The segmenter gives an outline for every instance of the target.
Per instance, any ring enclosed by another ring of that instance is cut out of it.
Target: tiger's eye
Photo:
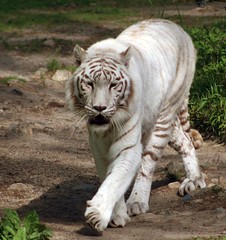
[[[114,82],[113,82],[111,83],[110,84],[110,88],[113,88],[117,86],[119,84]]]
[[[94,87],[93,82],[87,82],[87,85],[93,89]]]

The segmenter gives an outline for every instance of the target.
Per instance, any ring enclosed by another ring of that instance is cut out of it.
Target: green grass
[[[219,236],[217,237],[204,237],[206,238],[200,237],[195,237],[191,239],[193,240],[226,240],[226,236]]]
[[[63,69],[62,70],[64,69],[69,71],[73,73],[76,69],[76,66],[72,65],[67,65],[67,66],[63,64],[61,64],[58,60],[54,59],[52,59],[47,63],[47,67],[48,71],[53,72],[59,69]]]
[[[46,0],[16,0],[18,1],[12,0],[1,0],[0,4],[0,8],[5,11],[11,11],[21,9],[40,9],[55,8],[53,9],[62,8],[68,8],[85,7],[89,6],[93,7],[98,6],[107,6],[120,8],[124,7],[127,8],[128,6],[133,7],[144,7],[158,5],[163,6],[161,5],[166,5],[170,3],[178,3],[178,4],[182,1],[162,0],[124,0],[125,1],[117,0],[95,0],[97,1],[89,0],[52,0],[54,1]],[[192,0],[189,1],[192,2]]]
[[[26,28],[30,28],[39,26],[46,27],[57,26],[55,25],[62,24],[71,23],[69,19],[63,14],[51,12],[46,13],[36,12],[29,11],[25,12],[21,10],[18,10],[16,15],[12,12],[0,12],[1,21],[0,26],[0,32],[6,31],[9,32],[15,30],[19,31],[18,30]]]
[[[69,6],[74,2],[75,5],[77,1],[71,1],[67,0],[57,1],[19,1],[13,2],[15,1],[4,1],[0,3],[0,32],[10,32],[22,30],[28,28],[44,28],[49,30],[53,27],[83,23],[87,22],[92,25],[101,23],[105,23],[106,19],[109,21],[114,20],[118,22],[124,21],[126,16],[127,17],[136,15],[136,9],[129,9],[113,7],[108,5],[106,7],[102,4],[91,5],[87,4],[79,4],[82,5],[78,8],[73,5],[64,10],[60,7]],[[57,7],[53,6],[57,5]]]
[[[20,77],[16,76],[8,76],[6,77],[0,77],[0,83],[8,85],[9,84],[13,81],[18,81],[22,83],[25,83],[26,81],[26,80]]]
[[[99,0],[95,1],[87,0],[84,1],[80,0],[56,0],[52,1],[44,0],[0,0],[0,32],[18,32],[27,28],[44,28],[48,30],[52,30],[52,28],[64,25],[70,25],[82,23],[88,23],[92,25],[103,24],[107,21],[121,26],[123,23],[123,28],[126,24],[128,25],[146,16],[145,18],[149,18],[153,16],[160,17],[164,15],[164,9],[169,3],[180,6],[180,1],[146,0],[139,1],[135,0],[125,1],[114,0],[110,1],[103,1]],[[193,22],[200,23],[200,18],[198,18],[194,21],[190,21]],[[155,7],[160,7],[158,11],[155,11]],[[178,18],[177,15],[176,17],[172,17],[172,19]],[[207,20],[212,19],[208,17]]]
[[[134,16],[134,10],[124,10],[105,8],[100,8],[95,10],[88,8],[84,9],[76,10],[71,10],[64,13],[56,11],[49,11],[44,13],[40,11],[26,11],[18,10],[16,15],[11,12],[7,13],[3,12],[0,12],[0,16],[1,20],[0,25],[0,32],[9,32],[22,30],[28,28],[33,28],[35,27],[47,29],[51,29],[52,27],[56,27],[66,25],[70,25],[82,23],[91,23],[92,25],[97,24],[103,24],[106,19],[109,21],[114,20],[117,22],[121,22],[121,21],[125,22],[125,17]]]

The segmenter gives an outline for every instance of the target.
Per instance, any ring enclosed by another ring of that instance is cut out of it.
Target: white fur
[[[184,132],[180,125],[177,115],[181,109],[183,104],[187,105],[187,100],[195,69],[196,54],[190,37],[178,26],[170,21],[162,20],[149,20],[133,25],[120,34],[116,39],[108,39],[92,45],[86,52],[76,47],[76,59],[83,62],[67,85],[66,98],[73,111],[76,105],[73,101],[74,95],[81,106],[83,103],[87,116],[97,117],[100,112],[94,109],[96,105],[100,107],[106,107],[101,113],[104,117],[109,117],[116,121],[115,128],[111,124],[99,125],[88,124],[90,146],[95,160],[96,168],[102,184],[93,199],[87,202],[87,208],[85,214],[88,223],[99,231],[103,231],[109,223],[113,226],[124,226],[129,218],[127,214],[134,215],[147,212],[149,208],[149,200],[152,178],[157,159],[161,156],[162,149],[171,141],[173,146],[180,152],[185,150],[186,156],[181,153],[185,166],[187,176],[180,188],[180,193],[183,194],[197,187],[206,187],[199,169],[195,152],[190,139]],[[117,63],[116,76],[120,75],[120,70],[124,75],[124,87],[127,83],[133,91],[132,95],[128,90],[121,101],[121,105],[126,106],[126,111],[117,106],[114,99],[121,99],[117,96],[117,91],[110,89],[110,83],[115,81],[113,76],[105,75],[106,71],[110,71],[109,65],[105,64],[104,59],[114,59]],[[127,212],[123,196],[136,175],[136,180],[130,197],[127,202]],[[78,83],[78,76],[85,79],[81,84],[85,100],[79,96]],[[96,71],[101,73],[95,80],[92,65],[96,62]],[[183,145],[183,149],[178,150],[179,143]],[[88,76],[84,76],[83,68]],[[90,80],[94,86],[90,88]]]

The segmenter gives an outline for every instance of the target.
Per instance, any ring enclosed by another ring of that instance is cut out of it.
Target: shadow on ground
[[[85,183],[79,183],[75,181],[68,181],[60,184],[52,188],[41,196],[41,197],[30,202],[28,205],[21,208],[18,211],[23,215],[32,210],[35,209],[38,213],[41,219],[45,219],[45,221],[50,222],[85,222],[84,215],[86,204],[86,200],[90,200],[97,190],[97,186],[93,184]]]

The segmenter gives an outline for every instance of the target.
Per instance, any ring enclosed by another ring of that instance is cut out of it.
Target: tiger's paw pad
[[[88,207],[85,213],[86,221],[91,227],[95,229],[99,232],[102,232],[105,228],[106,230],[109,221],[108,217],[104,216],[96,207]]]
[[[112,218],[109,224],[112,227],[124,227],[126,224],[130,219],[130,217],[126,214],[128,213],[120,214],[114,214],[113,212]]]
[[[145,202],[132,202],[134,203],[127,202],[127,211],[129,216],[133,216],[145,213],[149,211],[149,207],[148,204],[143,203]]]
[[[190,193],[196,189],[202,189],[206,187],[206,183],[205,183],[203,175],[201,175],[203,176],[194,180],[190,180],[192,179],[187,178],[183,181],[179,188],[179,194],[182,196],[187,195],[185,194]]]

